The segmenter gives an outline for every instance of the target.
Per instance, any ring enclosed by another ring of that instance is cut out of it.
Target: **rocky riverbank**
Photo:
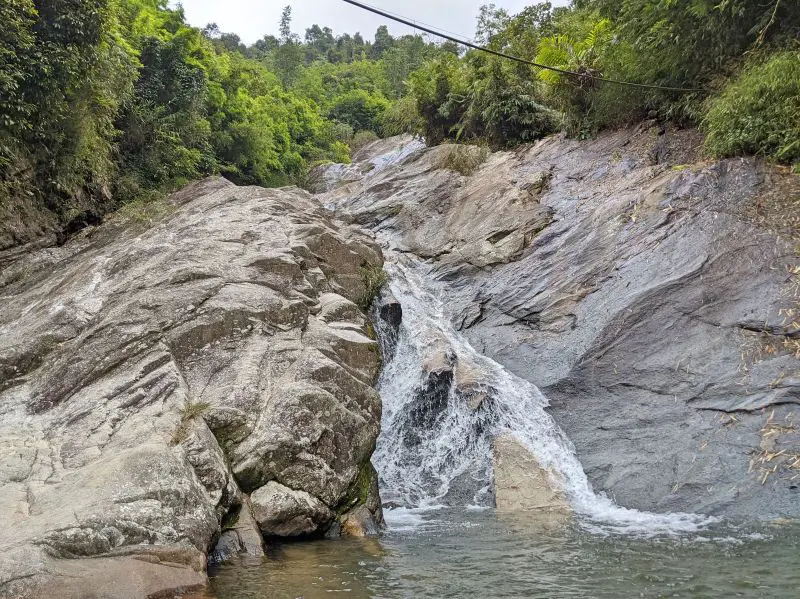
[[[379,430],[381,403],[373,385],[380,366],[378,347],[361,307],[370,299],[370,274],[382,268],[381,250],[363,233],[337,222],[305,191],[238,188],[220,178],[189,186],[165,202],[155,226],[134,212],[84,232],[62,247],[34,251],[10,263],[0,274],[0,525],[0,597],[143,597],[171,589],[204,584],[207,558],[220,559],[237,552],[263,554],[263,538],[376,531],[382,522],[376,475],[369,461]]]

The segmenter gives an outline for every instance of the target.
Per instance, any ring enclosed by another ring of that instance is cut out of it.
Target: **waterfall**
[[[603,494],[594,493],[572,444],[545,409],[549,402],[535,385],[507,371],[503,366],[478,352],[453,326],[447,308],[446,288],[426,277],[423,265],[405,255],[386,265],[391,291],[402,306],[403,316],[399,331],[376,317],[378,333],[386,359],[378,387],[383,401],[382,431],[373,459],[381,479],[381,492],[386,502],[409,508],[430,508],[440,505],[492,505],[492,441],[498,434],[511,433],[528,448],[543,467],[557,473],[567,498],[582,525],[594,531],[642,534],[674,534],[695,531],[716,519],[690,513],[655,514],[620,507]],[[469,368],[471,384],[466,392],[458,390],[455,381],[464,367]],[[433,354],[453,368],[433,372],[425,363]]]

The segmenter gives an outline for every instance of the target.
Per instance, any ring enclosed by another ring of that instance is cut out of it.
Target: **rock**
[[[392,295],[387,286],[385,285],[376,301],[378,317],[376,321],[376,333],[378,336],[381,347],[381,352],[384,363],[389,363],[393,358],[395,353],[400,332],[400,326],[402,323],[402,307],[396,298]]]
[[[231,530],[235,531],[239,539],[241,549],[240,551],[252,557],[261,557],[265,555],[263,539],[257,522],[254,517],[249,498],[245,498],[244,503],[240,509],[237,520]]]
[[[424,147],[423,142],[408,135],[403,135],[377,140],[363,147],[354,154],[352,164],[324,164],[312,169],[307,178],[306,188],[312,193],[320,194],[343,188],[350,184],[361,180],[365,177],[374,176],[389,167],[402,161],[408,156]]]
[[[360,537],[376,536],[380,533],[378,526],[374,519],[373,515],[366,506],[360,506],[341,516],[341,534],[345,536]]]
[[[131,559],[118,553],[156,547],[207,554],[223,532],[222,525],[247,501],[246,494],[275,480],[310,495],[319,527],[333,519],[327,513],[355,494],[361,465],[369,461],[379,429],[381,402],[372,385],[379,368],[379,350],[364,315],[355,306],[366,291],[361,269],[382,266],[381,250],[368,236],[333,220],[312,195],[296,189],[271,190],[236,186],[218,177],[188,187],[167,199],[164,219],[148,227],[117,214],[91,232],[56,248],[40,249],[14,258],[0,276],[0,526],[0,596],[22,580],[58,585],[64,572],[88,574],[105,562],[118,578]],[[254,555],[261,551],[260,535],[244,514],[234,528],[241,547]],[[123,586],[135,597],[170,587],[169,576],[143,574],[148,584]],[[202,565],[185,576],[175,569],[177,585],[205,581]],[[221,549],[235,550],[236,540],[226,532]],[[130,577],[140,576],[140,562],[131,563]]]
[[[378,300],[378,311],[379,317],[389,325],[395,329],[399,327],[402,321],[402,307],[398,300],[387,290],[383,290]]]
[[[7,582],[2,589],[3,597],[25,597],[71,599],[84,599],[92,597],[108,597],[116,599],[181,596],[192,590],[201,591],[206,587],[205,556],[196,550],[191,556],[191,563],[187,563],[180,554],[163,555],[150,551],[128,556],[73,560],[62,560],[49,564],[46,572],[41,572]]]
[[[252,557],[261,557],[265,555],[262,536],[257,523],[253,515],[249,499],[245,498],[243,504],[234,515],[235,522],[224,529],[213,550],[209,553],[208,564],[219,564],[241,554],[246,554]]]
[[[209,554],[208,561],[209,565],[218,564],[229,560],[245,551],[238,533],[234,530],[230,529],[222,532],[213,550]]]
[[[775,421],[789,418],[800,401],[800,364],[788,349],[799,335],[784,316],[799,304],[796,280],[798,231],[787,215],[800,213],[800,183],[796,177],[752,158],[706,163],[698,159],[699,138],[694,132],[668,130],[656,139],[647,127],[602,133],[595,141],[577,141],[554,136],[527,147],[491,155],[477,176],[464,178],[435,167],[433,150],[421,150],[378,174],[321,196],[341,218],[370,227],[389,248],[427,262],[430,277],[439,281],[445,307],[473,346],[517,375],[537,385],[551,401],[550,410],[575,447],[594,489],[607,493],[623,506],[659,512],[684,511],[759,518],[800,516],[800,507],[787,470],[766,479],[750,468],[750,457],[760,450],[761,431],[773,409]],[[790,435],[780,434],[787,454],[800,454],[800,448]]]
[[[333,512],[321,501],[307,492],[301,491],[295,491],[275,482],[270,482],[250,494],[254,516],[263,535],[267,537],[296,537],[307,536],[325,529],[332,520],[334,516]]]
[[[386,524],[382,508],[383,506],[380,495],[379,488],[379,476],[371,462],[369,465],[370,471],[370,481],[369,490],[365,501],[363,505],[368,509],[372,516],[372,520],[379,531],[386,528]]]
[[[493,476],[496,507],[500,512],[535,512],[540,519],[558,521],[568,518],[572,511],[563,490],[557,486],[557,474],[543,468],[532,453],[512,435],[508,434],[496,437],[493,442]]]

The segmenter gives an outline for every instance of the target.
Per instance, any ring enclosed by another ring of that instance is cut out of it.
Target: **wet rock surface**
[[[0,272],[0,562],[0,596],[88,596],[141,597],[164,590],[204,583],[206,556],[263,552],[255,523],[279,536],[323,532],[341,508],[364,502],[364,477],[379,429],[381,404],[372,386],[379,370],[379,352],[365,317],[356,305],[366,293],[361,270],[382,265],[381,251],[367,236],[332,219],[306,191],[239,188],[221,179],[211,179],[189,187],[169,198],[169,215],[151,227],[113,221],[80,235],[62,247],[40,250],[13,261]],[[273,486],[303,495],[314,508],[311,519],[266,526],[259,498]],[[255,521],[246,505],[252,492]]]
[[[555,480],[558,475],[541,467],[532,453],[512,435],[508,434],[495,437],[493,444],[493,468],[495,503],[499,512],[526,512],[542,522],[556,522],[565,520],[572,512],[565,495]]]
[[[377,174],[320,196],[341,217],[375,230],[391,250],[426,260],[430,275],[443,283],[456,327],[469,338],[474,347],[540,388],[551,401],[550,411],[573,442],[595,490],[607,492],[619,505],[653,511],[687,511],[761,518],[800,515],[795,476],[800,465],[796,423],[800,415],[800,332],[794,317],[800,303],[797,215],[800,211],[800,185],[796,176],[751,158],[704,163],[697,156],[698,139],[694,133],[641,126],[582,142],[553,137],[515,151],[494,154],[470,177],[441,168],[440,147],[422,150]]]

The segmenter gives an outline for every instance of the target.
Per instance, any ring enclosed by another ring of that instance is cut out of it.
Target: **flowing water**
[[[423,275],[423,266],[411,259],[401,257],[388,267],[392,292],[403,307],[403,321],[396,339],[381,320],[376,318],[385,353],[392,356],[384,368],[379,384],[383,405],[382,431],[373,460],[380,475],[383,499],[405,507],[418,508],[452,505],[462,503],[480,506],[491,505],[491,472],[492,440],[500,434],[510,433],[529,448],[543,467],[557,474],[552,483],[562,487],[584,527],[598,531],[645,535],[691,533],[713,522],[711,518],[690,514],[652,514],[619,507],[603,495],[594,493],[570,442],[546,411],[548,401],[535,385],[510,373],[499,364],[477,352],[452,325],[452,315],[447,312],[446,290]],[[455,365],[457,380],[459,367],[468,367],[472,379],[478,381],[476,392],[486,397],[477,410],[473,409],[452,384],[437,400],[418,392],[424,384],[423,363],[436,348],[443,348]],[[465,490],[475,489],[471,497],[464,500]]]
[[[380,539],[342,539],[273,545],[264,561],[231,561],[212,573],[212,591],[218,599],[348,596],[354,598],[525,597],[557,598],[684,597],[800,597],[800,527],[791,523],[736,524],[694,514],[655,514],[626,509],[592,490],[571,443],[545,410],[548,399],[531,383],[517,377],[477,351],[452,326],[445,289],[426,278],[423,264],[400,256],[388,268],[392,292],[403,307],[402,325],[397,330],[376,318],[386,363],[379,384],[383,402],[382,431],[373,460],[379,473],[388,527]],[[567,526],[542,530],[525,518],[494,511],[491,464],[493,437],[513,433],[554,476],[553,484],[561,486],[577,517]],[[439,356],[456,375],[436,378],[424,374],[432,356]],[[469,372],[469,392],[458,389],[459,368]]]

